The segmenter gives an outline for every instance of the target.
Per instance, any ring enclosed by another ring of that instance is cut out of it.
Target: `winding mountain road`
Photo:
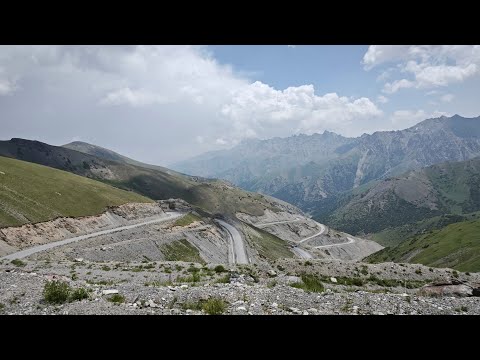
[[[355,242],[355,239],[351,238],[352,237],[347,237],[347,242],[332,244],[316,246],[312,248],[318,249],[335,247],[350,244]],[[323,234],[326,230],[326,226],[317,222],[315,223],[320,227],[320,231],[317,233],[301,240],[295,243],[299,244],[303,243],[318,236]],[[310,253],[303,249],[296,246],[291,250],[300,257],[306,259],[314,258]],[[278,224],[296,222],[301,220],[301,218],[297,218],[293,220],[278,221],[274,222],[257,224],[254,226],[259,227],[265,227],[265,226]]]
[[[135,224],[117,227],[112,229],[104,230],[71,238],[66,239],[37,246],[30,248],[14,253],[8,255],[1,258],[2,259],[11,260],[24,258],[36,253],[54,248],[60,246],[79,241],[103,235],[121,231],[131,229],[138,227],[169,220],[185,215],[183,213],[175,212],[171,212],[164,217]]]
[[[224,228],[229,236],[230,240],[230,246],[229,255],[230,259],[229,259],[231,263],[244,264],[248,264],[249,262],[248,256],[247,256],[244,243],[242,238],[240,234],[237,229],[233,226],[222,220],[216,219],[220,226]]]
[[[348,241],[346,242],[334,244],[324,245],[318,246],[314,246],[315,249],[327,248],[339,246],[344,245],[350,244],[355,242],[355,239],[348,237],[347,236]]]

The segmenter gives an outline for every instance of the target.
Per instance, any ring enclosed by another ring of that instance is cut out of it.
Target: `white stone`
[[[118,294],[119,292],[118,290],[110,289],[108,290],[104,290],[102,291],[102,295]]]
[[[278,306],[278,305],[275,301],[274,304],[273,302],[271,306],[274,308],[277,308]]]
[[[235,309],[238,311],[247,311],[247,310],[244,306],[240,306]]]
[[[182,289],[187,289],[188,287],[188,285],[184,284],[179,287]]]
[[[82,258],[76,258],[75,261],[78,262],[82,262],[85,260]]]
[[[335,277],[331,277],[330,280],[332,283],[337,283],[337,279]]]

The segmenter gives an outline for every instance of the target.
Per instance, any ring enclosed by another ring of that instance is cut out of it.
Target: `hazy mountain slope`
[[[474,220],[451,224],[439,230],[430,231],[426,234],[416,236],[403,241],[399,246],[391,248],[386,248],[366,258],[367,261],[374,262],[384,262],[389,261],[418,263],[438,267],[448,267],[463,271],[469,271],[476,272],[480,271],[480,220]]]
[[[0,227],[16,226],[28,223],[35,223],[50,220],[61,216],[74,217],[99,214],[109,207],[131,202],[151,202],[153,201],[133,192],[124,191],[100,182],[48,167],[4,157],[0,157]]]
[[[346,138],[329,132],[308,136],[304,135],[266,140],[252,140],[242,143],[230,150],[208,153],[171,166],[182,172],[226,179],[244,188],[269,194],[290,202],[308,211],[316,210],[323,206],[323,201],[330,196],[353,189],[371,181],[401,174],[409,170],[416,169],[447,161],[463,161],[480,155],[480,117],[469,119],[456,115],[450,118],[444,117],[426,120],[408,129],[397,131],[376,132],[371,135],[365,134],[357,138]]]
[[[87,154],[95,156],[102,159],[115,161],[118,162],[142,167],[165,172],[170,174],[174,174],[175,172],[169,169],[159,166],[147,164],[138,161],[127,157],[117,153],[113,151],[99,146],[79,141],[75,141],[68,144],[62,145],[62,147],[81,152]]]
[[[466,214],[480,210],[480,157],[460,162],[448,162],[409,172],[403,175],[375,182],[345,194],[333,198],[329,206],[315,214],[314,218],[323,221],[333,227],[352,233],[376,233],[385,229],[394,228],[408,224],[412,224],[422,220],[446,214]],[[392,242],[396,241],[394,236]]]
[[[196,178],[135,165],[104,159],[67,148],[54,146],[35,141],[19,139],[13,139],[9,141],[0,141],[0,155],[37,163],[103,181],[118,187],[135,191],[150,198],[155,199],[181,198],[212,213],[231,214],[242,212],[258,215],[263,214],[264,209],[269,208],[275,211],[279,209],[273,199],[268,199],[258,194],[249,193],[221,181],[214,180],[206,181]]]

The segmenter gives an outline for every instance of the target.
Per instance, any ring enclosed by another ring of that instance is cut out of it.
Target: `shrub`
[[[459,277],[459,273],[457,271],[453,271],[452,275],[454,276],[452,277],[458,278]]]
[[[421,269],[417,269],[416,271],[415,269],[415,273],[421,275],[419,274],[423,274],[422,273]]]
[[[300,283],[295,283],[290,286],[297,288],[300,288],[307,292],[322,292],[325,290],[323,285],[317,277],[313,275],[306,275],[306,274],[301,276],[302,282]]]
[[[125,297],[119,294],[115,294],[108,298],[107,297],[107,301],[118,304],[126,302],[125,301]]]
[[[215,283],[229,283],[231,278],[230,274],[227,274],[222,277],[216,280]]]
[[[56,281],[49,281],[44,285],[43,295],[46,302],[54,304],[61,304],[66,302],[69,298],[71,290],[70,286],[66,282]]]
[[[70,297],[70,301],[79,301],[84,299],[88,299],[88,291],[84,288],[77,288],[71,293]]]
[[[101,269],[104,271],[109,271],[112,269],[108,266],[104,265]]]
[[[26,263],[22,261],[19,259],[15,259],[11,261],[12,264],[18,267],[22,267],[26,266]]]
[[[212,315],[218,315],[222,314],[225,310],[226,308],[226,304],[222,299],[216,298],[211,298],[209,299],[203,303],[202,308],[207,314]]]
[[[308,261],[305,261],[304,265],[307,266],[313,266],[312,262],[311,262],[307,260]]]
[[[228,271],[224,268],[225,267],[221,265],[217,265],[216,267],[215,265],[214,271],[217,273],[222,273]]]

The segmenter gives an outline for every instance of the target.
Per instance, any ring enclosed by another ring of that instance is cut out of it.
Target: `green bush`
[[[46,302],[53,304],[61,304],[66,302],[69,298],[71,290],[70,286],[66,282],[56,281],[49,281],[44,285],[43,295]]]
[[[22,261],[19,259],[15,259],[11,261],[12,264],[18,267],[22,267],[26,266],[26,263]]]
[[[210,298],[202,304],[202,308],[207,314],[212,315],[218,315],[222,314],[225,310],[226,308],[226,304],[222,299],[216,298]]]
[[[88,296],[88,291],[84,288],[76,288],[70,295],[70,301],[80,301],[84,299],[88,299],[89,295]]]
[[[125,297],[119,294],[115,294],[108,298],[107,297],[107,301],[118,304],[126,302],[125,301]]]
[[[216,267],[215,265],[214,271],[217,273],[222,273],[228,271],[224,268],[225,267],[221,265],[217,265]]]

